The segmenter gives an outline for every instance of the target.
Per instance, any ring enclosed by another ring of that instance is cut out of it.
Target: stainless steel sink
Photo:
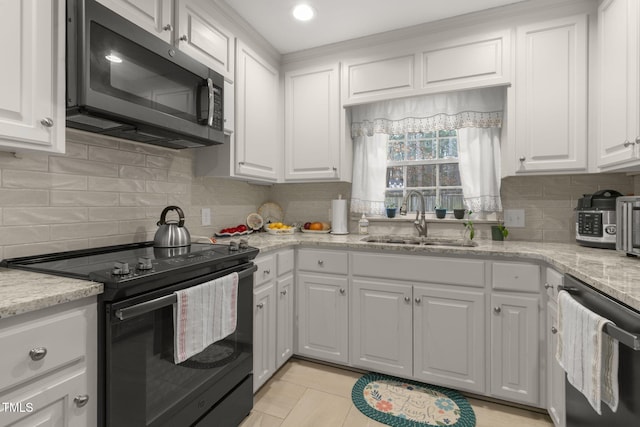
[[[445,238],[434,238],[399,235],[370,235],[360,240],[364,242],[375,243],[392,244],[415,245],[444,246],[473,247],[478,245],[475,242],[461,239]]]

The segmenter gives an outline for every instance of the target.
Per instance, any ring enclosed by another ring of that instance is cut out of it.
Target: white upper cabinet
[[[282,157],[282,148],[279,121],[282,117],[278,113],[279,71],[242,42],[238,40],[237,53],[236,103],[235,132],[235,175],[271,181],[277,181]]]
[[[194,4],[193,1],[183,0],[176,0],[177,17],[176,22],[176,42],[179,49],[224,76],[227,81],[234,81],[234,35],[215,20],[210,13]]]
[[[607,0],[602,2],[598,10],[599,52],[599,79],[598,104],[598,167],[609,170],[640,166],[640,96],[639,92],[640,82],[638,77],[640,54],[640,6],[637,0]]]
[[[285,181],[326,180],[339,180],[339,171],[341,150],[340,131],[339,64],[324,66],[285,72]]]
[[[125,17],[132,22],[137,25],[168,43],[172,43],[173,17],[173,9],[172,0],[97,0],[97,1],[120,15]]]
[[[3,59],[0,70],[0,150],[10,151],[33,150],[62,153],[65,149],[65,2],[60,0],[24,0],[2,2],[3,24],[0,28],[0,37],[4,40]]]
[[[588,15],[579,15],[537,23],[517,28],[516,70],[515,83],[515,170],[517,174],[544,171],[587,171],[587,131]]]

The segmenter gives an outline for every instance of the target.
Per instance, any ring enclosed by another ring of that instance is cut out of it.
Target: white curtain
[[[499,129],[502,125],[504,89],[497,87],[407,98],[351,107],[351,132],[354,143],[352,199],[351,208],[352,212],[363,212],[371,214],[383,214],[386,173],[386,138],[375,139],[375,135],[386,135],[454,129],[458,129],[458,143],[461,181],[467,207],[477,213],[501,211],[500,192],[500,160]]]

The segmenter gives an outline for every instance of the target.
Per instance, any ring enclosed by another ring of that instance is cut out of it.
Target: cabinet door
[[[304,355],[324,360],[348,364],[348,304],[347,281],[346,277],[325,275],[298,274],[298,353]]]
[[[296,181],[338,179],[340,137],[339,126],[340,103],[339,94],[339,64],[332,64],[328,66],[285,72],[285,180],[292,180]]]
[[[275,360],[276,351],[275,347],[276,343],[276,307],[275,286],[273,282],[269,282],[254,291],[254,303],[253,320],[254,324],[253,353],[253,372],[254,392],[266,382],[275,371],[276,364]]]
[[[276,335],[277,339],[276,350],[276,369],[283,365],[293,354],[294,328],[294,296],[293,275],[289,274],[277,280],[277,318]]]
[[[350,318],[351,340],[350,359],[352,365],[366,368],[376,371],[408,377],[412,375],[412,347],[413,342],[412,325],[412,289],[410,285],[354,279],[351,285],[351,303]]]
[[[412,94],[416,87],[415,76],[416,56],[414,52],[402,54],[394,52],[386,56],[375,58],[369,58],[346,63],[344,69],[344,84],[343,93],[345,105],[389,99],[403,95]]]
[[[540,402],[539,393],[540,370],[539,355],[539,313],[538,304],[540,299],[536,296],[518,296],[494,294],[491,298],[492,313],[491,320],[491,394],[496,397],[537,406]]]
[[[485,311],[484,293],[480,291],[464,290],[451,290],[433,286],[415,286],[413,291],[414,305],[414,378],[427,382],[481,393],[485,392]]]
[[[517,28],[516,91],[516,172],[521,173],[541,171],[585,171],[587,167],[587,81],[588,69],[587,52],[588,46],[587,27],[588,15],[578,15]]]
[[[640,96],[638,92],[638,64],[640,44],[640,6],[636,0],[607,0],[602,2],[598,10],[598,15],[600,80],[598,106],[598,139],[599,143],[598,158],[598,167],[627,164],[636,160],[635,151],[640,144],[639,116],[640,112]]]
[[[3,24],[0,28],[0,37],[5,40],[0,71],[0,144],[0,148],[10,151],[33,150],[63,153],[65,148],[65,31],[65,2],[60,0],[2,1]]]
[[[235,173],[239,176],[261,178],[272,181],[276,181],[278,177],[279,159],[282,155],[281,145],[278,133],[278,115],[277,111],[279,78],[278,71],[239,40],[237,52],[236,107],[235,155],[236,163]]]
[[[547,348],[547,410],[556,427],[564,427],[566,423],[565,420],[565,372],[558,362],[555,356],[557,344],[557,307],[555,303],[547,302],[547,332],[546,336]]]
[[[185,0],[177,0],[176,39],[179,49],[224,76],[226,80],[233,81],[234,77],[234,44],[235,38],[231,32],[215,21],[211,14],[196,5],[193,1]]]
[[[172,43],[173,17],[173,9],[171,0],[96,0],[100,3],[142,28],[158,37],[168,43]]]

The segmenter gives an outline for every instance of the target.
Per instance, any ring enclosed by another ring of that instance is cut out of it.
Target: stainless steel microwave
[[[616,198],[616,210],[617,232],[616,249],[627,253],[627,255],[640,256],[640,196],[626,196]]]
[[[173,148],[191,148],[224,143],[224,116],[223,111],[224,81],[221,75],[93,0],[67,0],[67,112],[66,123],[67,127]]]

